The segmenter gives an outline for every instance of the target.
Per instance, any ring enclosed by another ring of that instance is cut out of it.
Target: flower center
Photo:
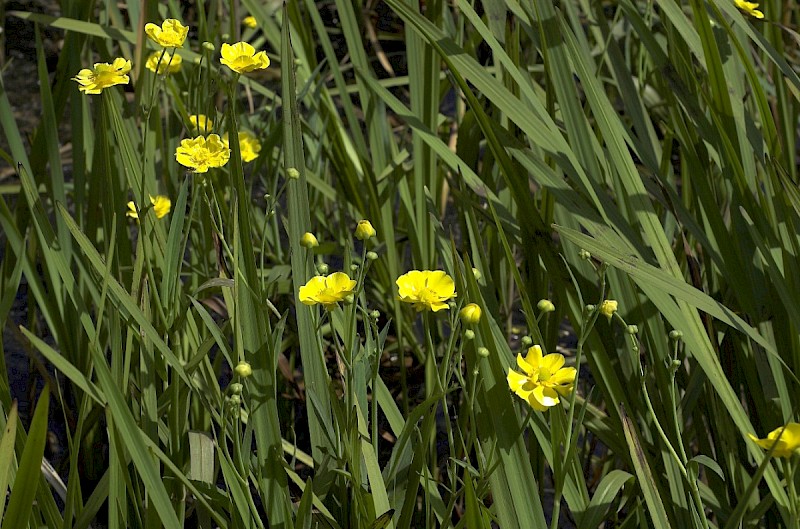
[[[537,376],[538,382],[543,384],[548,383],[552,375],[551,370],[546,367],[540,367]]]

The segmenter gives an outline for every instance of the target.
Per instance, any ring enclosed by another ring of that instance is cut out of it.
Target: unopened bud
[[[480,347],[477,349],[477,353],[480,357],[485,358],[486,358],[490,355],[490,351],[485,347]]]
[[[524,336],[520,339],[520,343],[525,347],[528,347],[532,345],[533,341],[531,337],[529,336]]]
[[[319,243],[315,235],[309,232],[306,232],[301,236],[300,241],[300,245],[305,248],[310,249],[319,246]]]
[[[378,259],[378,255],[377,253],[373,251],[370,251],[366,253],[366,258],[371,261],[374,261]]]
[[[247,378],[247,377],[251,376],[253,371],[251,366],[248,362],[242,361],[237,364],[237,365],[234,369],[235,373],[239,376],[243,378]]]
[[[380,312],[377,310],[372,310],[370,313],[370,317],[374,320],[378,320],[380,317]]]
[[[459,315],[463,321],[468,324],[476,324],[480,321],[482,313],[480,306],[474,303],[469,303],[460,310]]]
[[[584,260],[588,260],[592,258],[591,253],[584,249],[579,250],[579,257]]]
[[[481,271],[474,267],[473,266],[472,271],[473,275],[476,281],[480,281],[480,280],[482,277]]]
[[[243,389],[243,385],[239,383],[231,383],[229,387],[231,394],[236,395],[238,395],[242,393]]]
[[[554,304],[548,299],[541,299],[537,304],[537,308],[540,312],[545,313],[554,312],[555,308]]]
[[[287,176],[291,179],[298,179],[300,178],[300,174],[299,170],[293,167],[287,169]]]
[[[626,329],[626,333],[630,335],[634,335],[638,333],[639,330],[637,325],[628,325]]]
[[[474,330],[468,329],[464,332],[464,338],[467,340],[473,340],[475,336]]]
[[[322,275],[327,275],[329,271],[329,267],[326,263],[322,262],[321,262],[316,265],[316,266],[318,273]]]
[[[683,335],[682,331],[678,330],[671,330],[669,334],[669,338],[674,341],[677,341],[683,339]]]
[[[355,237],[360,240],[364,241],[376,235],[376,231],[372,224],[371,224],[369,220],[360,220],[357,225],[355,232]]]
[[[202,47],[207,50],[212,52],[215,51],[215,45],[212,43],[208,41],[205,41],[202,43]]]

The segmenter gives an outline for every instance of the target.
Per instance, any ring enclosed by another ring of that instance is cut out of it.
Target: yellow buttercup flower
[[[232,45],[225,43],[221,45],[221,64],[225,65],[237,73],[246,73],[251,72],[257,69],[264,69],[268,67],[271,62],[264,51],[256,52],[254,47],[248,43],[244,42],[239,42]]]
[[[160,219],[167,215],[171,209],[171,200],[167,197],[163,195],[156,195],[154,198],[151,194],[149,197],[153,210],[157,218]],[[135,219],[139,219],[138,211],[134,202],[132,201],[127,202],[128,210],[126,213],[127,216]]]
[[[128,84],[130,80],[127,74],[131,69],[131,62],[123,58],[115,58],[112,64],[106,63],[95,63],[93,69],[83,69],[72,79],[80,84],[79,90],[87,94],[97,94],[101,93],[103,89],[120,84]]]
[[[213,121],[203,114],[196,115],[190,115],[189,118],[193,131],[202,133],[206,133],[210,132],[213,128]]]
[[[182,25],[181,22],[175,19],[166,19],[160,27],[152,22],[145,25],[145,32],[151,40],[163,47],[182,47],[188,33],[188,27]]]
[[[574,367],[564,367],[565,361],[563,355],[555,353],[543,356],[542,350],[539,345],[535,345],[528,349],[527,355],[523,358],[521,354],[517,354],[517,364],[523,372],[522,374],[512,369],[507,373],[507,381],[511,390],[527,402],[534,410],[543,411],[559,403],[559,396],[567,397],[573,390],[577,372]]]
[[[369,220],[360,220],[357,225],[355,232],[355,237],[358,239],[363,241],[375,236],[376,235],[376,231],[372,224],[371,224]]]
[[[743,0],[734,0],[737,8],[749,15],[755,18],[760,19],[764,19],[764,13],[757,9],[760,5],[758,3],[750,2]]]
[[[475,303],[469,303],[460,310],[459,315],[464,322],[468,324],[476,324],[480,321],[482,313],[480,306]]]
[[[151,71],[158,74],[171,73],[176,73],[181,69],[182,59],[179,54],[171,55],[167,52],[161,52],[157,51],[150,54],[145,63],[146,68]]]
[[[604,300],[599,307],[599,312],[604,316],[610,321],[613,315],[618,309],[618,302],[614,300]]]
[[[253,16],[247,16],[242,21],[245,26],[252,29],[256,28],[258,25],[256,18]]]
[[[328,310],[332,310],[336,304],[344,300],[353,293],[356,286],[356,281],[351,279],[348,275],[342,272],[336,272],[327,276],[317,276],[313,277],[304,285],[299,288],[299,298],[302,303],[308,305],[322,304]]]
[[[768,450],[774,445],[775,447],[771,454],[775,456],[788,458],[800,450],[800,424],[793,422],[789,422],[785,427],[780,427],[772,431],[768,434],[766,439],[760,439],[751,433],[747,435],[762,448]]]
[[[247,131],[239,131],[238,136],[239,144],[242,161],[246,163],[255,160],[258,156],[261,149],[261,145],[257,138],[251,133]],[[225,145],[229,147],[228,136],[226,132],[223,136],[223,141]]]
[[[455,286],[452,278],[443,271],[413,270],[399,277],[396,281],[400,301],[412,304],[417,311],[428,310],[435,312],[449,308],[447,301],[456,296]]]
[[[175,153],[176,158],[179,163],[184,166],[190,168],[197,173],[205,173],[210,168],[222,167],[228,162],[230,155],[230,151],[223,143],[217,134],[211,134],[206,137],[200,136],[195,138],[182,140]]]

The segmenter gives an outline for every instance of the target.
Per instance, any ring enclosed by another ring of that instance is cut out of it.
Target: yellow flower
[[[371,224],[369,220],[360,220],[357,225],[355,232],[355,237],[358,239],[363,241],[375,236],[376,235],[376,231],[372,224]]]
[[[599,307],[599,313],[607,317],[610,322],[613,315],[618,309],[618,302],[614,300],[604,300]]]
[[[413,305],[418,312],[426,309],[435,312],[448,308],[447,301],[456,296],[453,279],[443,271],[413,270],[399,277],[396,281],[398,288],[399,300]]]
[[[800,424],[794,422],[790,422],[784,427],[780,427],[769,433],[766,439],[760,439],[751,433],[747,435],[762,448],[768,451],[774,444],[775,448],[771,454],[775,456],[789,458],[794,453],[800,450]]]
[[[356,280],[351,280],[348,275],[342,272],[336,272],[327,276],[315,276],[299,289],[299,298],[302,303],[308,305],[322,304],[328,310],[332,310],[337,303],[342,301],[354,292],[356,285]]]
[[[301,246],[308,249],[313,248],[319,246],[319,243],[315,235],[309,232],[306,232],[301,236],[300,243]]]
[[[82,69],[73,80],[79,83],[79,90],[87,94],[97,94],[101,93],[103,89],[120,84],[128,84],[130,80],[127,74],[131,69],[131,62],[123,58],[115,58],[112,64],[106,63],[95,63],[93,69]]]
[[[232,45],[225,43],[221,45],[221,64],[225,65],[237,73],[247,73],[257,69],[264,69],[268,67],[271,62],[264,51],[256,53],[254,47],[248,43],[244,42],[239,42]]]
[[[243,24],[247,27],[253,29],[257,27],[258,26],[256,18],[253,16],[248,16],[243,19]]]
[[[173,56],[166,52],[161,52],[157,51],[150,54],[146,61],[145,65],[147,69],[157,74],[172,73],[176,73],[181,69],[182,59],[180,55],[176,54]]]
[[[460,310],[459,315],[463,321],[468,324],[476,324],[480,321],[482,313],[481,307],[474,303],[469,303]]]
[[[203,114],[199,114],[197,115],[190,115],[189,120],[194,131],[204,133],[210,132],[213,128],[213,121]]]
[[[151,23],[146,24],[145,28],[145,32],[151,40],[163,47],[182,47],[185,39],[188,33],[188,27],[182,25],[181,22],[175,19],[165,19],[161,26]]]
[[[246,163],[255,160],[258,156],[261,149],[261,145],[257,138],[251,133],[247,131],[239,131],[238,134],[239,144],[242,161]],[[228,136],[226,132],[223,136],[223,141],[225,145],[229,147]]]
[[[534,345],[529,349],[524,359],[521,354],[517,354],[517,364],[525,374],[519,373],[511,368],[508,373],[507,379],[510,389],[520,397],[528,402],[531,407],[539,411],[546,411],[548,407],[552,407],[559,403],[559,396],[567,396],[572,392],[577,374],[575,367],[563,367],[565,362],[563,355],[555,353],[543,356],[542,350],[539,345]]]
[[[191,139],[183,139],[177,149],[175,155],[178,162],[182,165],[192,169],[195,173],[203,173],[207,172],[209,168],[222,167],[228,162],[230,155],[230,151],[222,142],[220,138],[217,134],[211,134],[207,137],[201,136]]]
[[[755,18],[760,19],[764,19],[764,13],[757,9],[759,5],[758,3],[750,2],[743,0],[734,0],[737,8],[749,15]]]
[[[167,197],[163,195],[156,195],[154,198],[151,194],[149,197],[153,210],[157,218],[160,219],[167,215],[171,209],[171,200]],[[127,204],[128,208],[126,215],[131,218],[138,219],[138,211],[133,201],[129,201]]]

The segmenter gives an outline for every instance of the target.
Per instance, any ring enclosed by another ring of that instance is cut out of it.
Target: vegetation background
[[[752,441],[797,420],[800,359],[800,258],[797,129],[799,101],[797,4],[781,0],[761,2],[762,20],[727,0],[292,1],[285,5],[249,0],[105,2],[62,0],[39,13],[26,1],[2,4],[4,58],[0,80],[0,155],[8,165],[0,174],[0,318],[4,323],[0,372],[0,492],[0,527],[243,527],[310,528],[800,527],[796,439],[788,428],[772,452]],[[578,371],[576,390],[546,412],[535,411],[508,389],[507,374],[532,343],[563,355]],[[231,163],[204,176],[187,172],[173,156],[181,139],[193,136],[188,116],[203,113],[231,137]],[[449,311],[418,313],[398,300],[396,278],[411,269],[442,269],[455,279],[457,295]],[[158,76],[144,68],[146,56],[158,49],[144,34],[144,24],[175,17],[190,27],[180,73]],[[299,303],[298,288],[323,271],[347,271],[359,284],[353,299],[328,312]],[[81,69],[118,57],[132,60],[131,83],[86,96],[72,79]],[[220,45],[241,40],[269,53],[270,68],[237,77],[219,63]],[[262,144],[257,160],[243,163],[236,132],[247,128]],[[159,192],[173,200],[169,216],[157,218],[146,197]],[[353,236],[358,220],[370,219],[378,235],[363,242]],[[468,324],[457,316],[467,302],[481,307],[481,320]],[[141,208],[138,222],[125,216],[130,199]],[[315,233],[319,247],[300,246],[305,232]]]

